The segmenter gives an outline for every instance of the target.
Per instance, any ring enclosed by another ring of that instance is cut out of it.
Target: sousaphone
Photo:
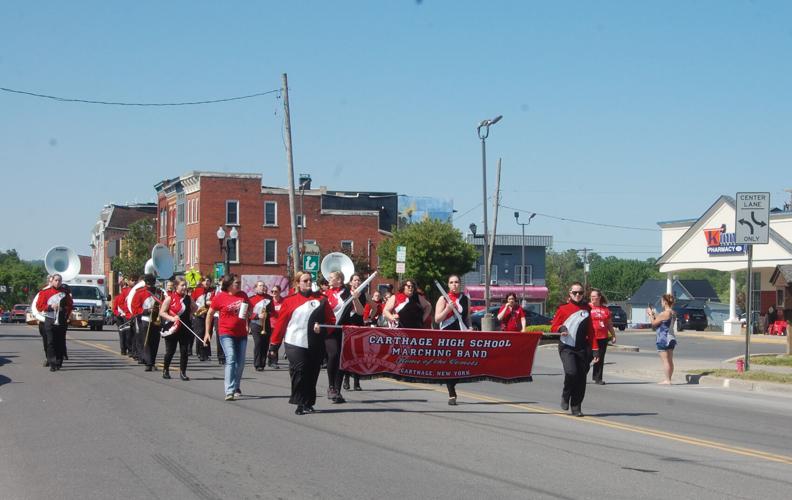
[[[353,274],[355,273],[354,264],[350,257],[343,253],[339,252],[333,252],[328,254],[322,259],[320,267],[321,273],[326,279],[329,274],[336,271],[340,271],[343,275],[344,279],[344,284],[348,284]]]

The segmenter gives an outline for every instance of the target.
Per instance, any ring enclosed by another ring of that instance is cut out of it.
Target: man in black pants
[[[160,325],[157,317],[162,300],[158,294],[155,276],[146,273],[144,280],[146,286],[137,290],[132,301],[132,313],[138,317],[137,332],[140,360],[146,367],[145,371],[153,371],[160,342]]]
[[[570,287],[569,296],[569,301],[558,308],[552,322],[551,331],[560,333],[559,346],[559,352],[565,375],[562,393],[561,409],[566,410],[571,407],[571,415],[583,417],[581,406],[585,395],[586,385],[586,377],[592,357],[591,345],[594,333],[590,315],[590,306],[584,299],[584,290],[582,284],[575,281]]]
[[[270,318],[272,310],[272,305],[271,298],[267,293],[266,287],[264,281],[257,281],[254,291],[254,295],[249,299],[250,307],[250,313],[249,332],[253,339],[254,343],[254,367],[256,371],[263,371],[268,359],[267,355],[268,351],[271,333],[271,329]]]
[[[45,316],[44,329],[46,337],[46,343],[47,357],[50,371],[54,372],[61,368],[65,354],[65,337],[67,326],[67,322],[73,307],[70,291],[67,286],[63,285],[60,274],[53,274],[50,283],[50,287],[39,292],[35,307]]]

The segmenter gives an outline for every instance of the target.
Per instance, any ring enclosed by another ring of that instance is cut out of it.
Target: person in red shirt
[[[379,291],[375,291],[372,295],[371,300],[367,302],[364,308],[364,325],[369,326],[369,325],[378,326],[384,308],[384,304],[381,295]]]
[[[35,309],[34,313],[38,313],[37,318],[39,319],[38,324],[38,328],[40,336],[42,340],[43,346],[43,351],[45,360],[43,367],[49,367],[49,361],[47,351],[47,337],[45,329],[45,321],[41,320],[42,315],[39,311],[37,305],[39,294],[43,291],[51,288],[52,275],[47,275],[47,285],[38,292],[34,298],[32,306],[35,306],[31,309]]]
[[[272,309],[272,298],[267,292],[264,281],[257,281],[255,286],[254,293],[249,299],[250,305],[249,317],[250,325],[249,330],[254,342],[254,367],[256,371],[263,371],[267,361],[267,355],[271,332],[271,325],[269,319]]]
[[[191,299],[195,303],[196,307],[192,317],[192,327],[195,332],[200,335],[205,331],[206,314],[211,303],[212,296],[214,295],[214,289],[212,285],[212,279],[207,276],[202,279],[200,286],[194,289],[191,295]],[[195,348],[199,361],[207,361],[211,355],[211,344],[196,343]]]
[[[128,355],[132,350],[130,344],[131,338],[129,334],[129,321],[131,317],[126,305],[126,299],[131,287],[128,279],[124,277],[120,291],[116,295],[113,301],[113,313],[118,327],[120,347],[120,351],[121,355]]]
[[[65,353],[65,337],[69,318],[73,308],[73,302],[69,288],[62,283],[62,278],[60,274],[54,274],[51,279],[49,288],[45,288],[40,292],[36,305],[37,309],[45,316],[44,330],[47,338],[47,355],[50,371],[53,372],[61,369]]]
[[[591,352],[591,345],[594,334],[589,304],[585,301],[583,285],[576,281],[570,286],[568,303],[559,306],[551,323],[551,331],[560,333],[559,345],[559,353],[565,373],[562,395],[561,407],[564,411],[570,409],[573,416],[583,417],[581,406],[585,395],[586,385],[586,378],[592,357]]]
[[[143,278],[145,286],[137,289],[133,297],[131,311],[137,320],[136,333],[140,359],[146,366],[145,371],[149,372],[154,370],[158,350],[160,343],[160,334],[161,326],[157,316],[163,299],[159,290],[156,286],[156,277],[151,274],[145,274]]]
[[[320,293],[311,291],[312,276],[306,272],[297,272],[295,277],[297,292],[284,299],[272,333],[270,351],[271,355],[277,352],[282,341],[288,358],[291,383],[291,396],[288,402],[297,406],[294,414],[301,415],[314,412],[314,405],[316,401],[316,386],[324,353],[325,346],[323,337],[327,335],[327,329],[320,326],[334,323],[335,317],[326,297]]]
[[[278,285],[273,285],[269,292],[272,299],[272,309],[269,318],[269,320],[271,331],[273,330],[280,310],[282,306],[283,301],[282,288]],[[278,360],[278,352],[269,351],[267,357],[267,365],[272,368],[279,369]]]
[[[506,298],[506,302],[500,309],[497,315],[498,320],[501,321],[501,327],[502,331],[513,332],[522,332],[526,326],[526,316],[524,311],[518,302],[516,294],[512,293],[509,293]]]
[[[608,343],[609,335],[616,335],[612,323],[611,312],[607,305],[607,299],[599,289],[592,289],[590,293],[590,299],[591,317],[594,334],[592,341],[592,345],[593,355],[596,361],[593,365],[592,375],[594,383],[600,385],[604,385],[603,376],[604,358]]]
[[[249,304],[247,295],[239,289],[241,284],[238,275],[234,274],[224,275],[221,281],[221,291],[214,296],[207,312],[204,339],[205,344],[210,341],[215,312],[218,313],[217,324],[217,330],[220,343],[225,359],[224,379],[225,389],[225,401],[232,401],[242,396],[240,385],[244,367],[248,332]]]
[[[193,333],[187,330],[191,311],[195,308],[187,289],[186,279],[180,276],[174,279],[174,291],[166,296],[162,304],[160,315],[167,323],[163,324],[162,335],[165,340],[166,350],[164,358],[163,378],[170,379],[169,368],[178,343],[180,354],[179,365],[181,380],[188,382],[189,378],[186,373],[188,358],[188,351],[189,339],[194,338]]]
[[[470,298],[461,291],[461,281],[459,275],[451,275],[448,279],[448,290],[447,295],[451,302],[450,304],[444,296],[439,297],[436,304],[434,320],[439,326],[440,330],[459,331],[463,329],[469,329],[470,323]],[[448,392],[448,404],[452,406],[457,406],[457,394],[455,388],[459,380],[456,379],[452,380],[448,380],[446,384]]]

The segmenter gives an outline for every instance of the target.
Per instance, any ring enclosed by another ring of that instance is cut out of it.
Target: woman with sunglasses
[[[159,313],[161,318],[167,322],[163,327],[161,333],[165,341],[166,351],[164,357],[164,365],[162,375],[163,379],[170,379],[169,368],[178,344],[180,352],[179,364],[181,380],[186,381],[190,380],[186,373],[188,358],[188,352],[189,340],[195,336],[184,327],[189,323],[191,313],[195,308],[190,296],[187,292],[187,283],[183,277],[176,277],[174,281],[174,291],[170,292],[164,299]]]
[[[316,400],[316,387],[325,350],[324,338],[328,332],[319,325],[333,324],[335,318],[326,297],[320,293],[311,291],[312,278],[309,272],[296,272],[296,293],[289,295],[283,301],[274,326],[270,346],[271,355],[277,352],[281,342],[285,343],[285,349],[289,364],[289,370],[291,381],[291,396],[288,403],[296,405],[295,415],[313,414]]]
[[[469,328],[470,324],[470,300],[468,296],[461,292],[461,281],[458,275],[451,275],[448,279],[448,291],[447,293],[450,303],[443,296],[439,297],[436,304],[434,320],[439,326],[440,330],[458,331],[462,329],[460,322],[461,319],[465,327]],[[457,406],[457,394],[455,390],[458,379],[450,380],[446,383],[448,391],[448,404],[452,406]]]
[[[248,331],[247,325],[249,304],[247,294],[240,290],[240,278],[234,274],[230,274],[223,277],[221,283],[221,291],[214,296],[206,316],[204,342],[208,344],[211,339],[212,325],[216,312],[218,313],[217,328],[219,343],[223,351],[225,360],[224,367],[225,401],[233,401],[242,395],[240,387],[245,361]]]
[[[398,292],[389,298],[383,311],[383,315],[388,321],[391,327],[422,329],[429,318],[431,313],[431,305],[423,296],[419,294],[415,283],[412,279],[408,279],[403,283]]]
[[[584,288],[580,282],[573,282],[570,287],[568,302],[558,308],[552,321],[551,331],[560,333],[558,348],[565,375],[562,396],[561,407],[564,411],[571,409],[571,415],[582,417],[581,405],[585,395],[586,385],[586,378],[592,357],[591,345],[594,337],[590,306],[584,299]]]

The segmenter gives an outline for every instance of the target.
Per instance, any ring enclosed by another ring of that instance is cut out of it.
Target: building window
[[[235,200],[226,200],[226,225],[239,225],[239,201]]]
[[[178,265],[183,267],[185,258],[184,251],[184,241],[178,241],[177,244],[177,257]]]
[[[340,243],[341,248],[341,252],[345,253],[349,255],[352,255],[354,250],[354,242],[351,240],[342,240]]]
[[[784,290],[785,289],[781,288],[776,290],[776,305],[782,307],[783,307],[784,303]]]
[[[199,222],[199,208],[200,204],[199,199],[195,199],[195,215],[194,222],[197,223]]]
[[[183,224],[185,223],[185,208],[184,203],[179,203],[177,206],[177,222]]]
[[[532,265],[526,265],[524,269],[522,265],[515,265],[515,275],[514,279],[516,284],[523,285],[521,284],[532,285]]]
[[[193,239],[194,243],[194,254],[193,265],[197,265],[199,262],[199,254],[198,250],[199,246],[199,241],[198,237]]]
[[[227,238],[227,242],[228,254],[229,255],[228,259],[230,263],[239,264],[239,253],[238,251],[239,247],[238,243],[238,239]]]
[[[277,226],[277,202],[273,201],[264,201],[264,226]]]
[[[162,209],[160,212],[159,222],[160,220],[160,237],[167,237],[168,217],[168,213],[166,209]]]
[[[264,241],[264,264],[277,264],[277,240],[269,239]]]
[[[304,223],[305,219],[303,214],[297,214],[296,217],[296,223],[298,228],[304,228],[307,226]]]
[[[490,278],[492,284],[497,284],[498,278],[498,267],[495,263],[491,267]],[[484,285],[485,273],[485,269],[483,265],[479,265],[480,284]]]

